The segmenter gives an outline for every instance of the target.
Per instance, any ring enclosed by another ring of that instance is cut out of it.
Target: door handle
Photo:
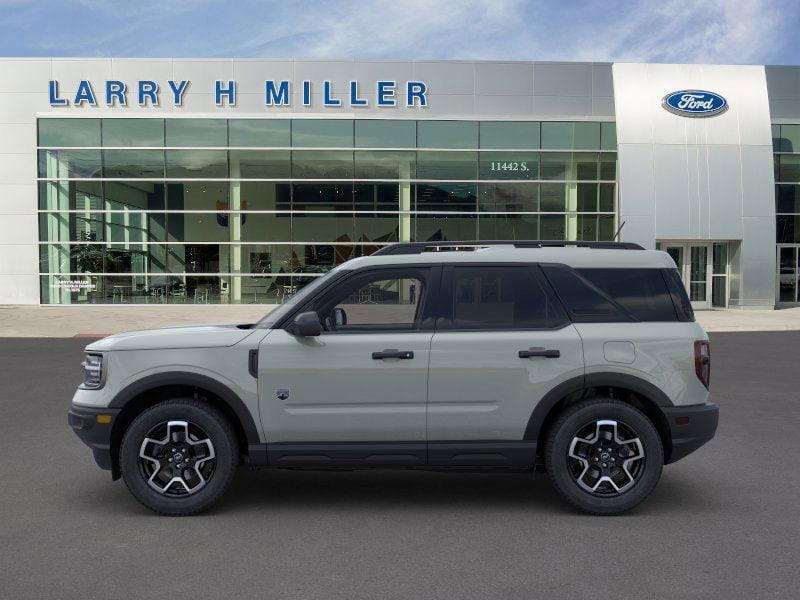
[[[546,349],[539,347],[533,347],[526,350],[520,350],[518,353],[519,358],[545,357],[546,358],[560,358],[560,351],[557,349]]]
[[[379,352],[372,352],[372,359],[379,360],[388,358],[407,359],[414,359],[414,352],[410,351],[391,349],[386,349]]]

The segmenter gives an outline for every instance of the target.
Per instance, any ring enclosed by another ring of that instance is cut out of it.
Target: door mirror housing
[[[301,337],[310,337],[319,336],[322,332],[322,326],[318,314],[314,311],[309,311],[298,314],[290,325],[288,331],[293,335]]]

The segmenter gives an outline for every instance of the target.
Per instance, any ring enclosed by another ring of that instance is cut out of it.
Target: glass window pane
[[[593,181],[598,179],[598,154],[592,153],[575,153],[573,156],[573,160],[575,164],[575,178],[579,180],[586,180]]]
[[[354,202],[353,184],[325,183],[295,183],[292,187],[292,210],[301,211],[352,211]]]
[[[540,210],[543,212],[564,212],[566,209],[566,192],[567,186],[564,184],[552,184],[544,183],[540,185]]]
[[[355,179],[413,179],[415,175],[416,152],[390,151],[355,151]]]
[[[290,147],[290,120],[272,119],[232,119],[228,121],[230,147]]]
[[[800,125],[780,125],[781,151],[783,152],[800,152]]]
[[[38,146],[55,147],[100,147],[100,119],[71,118],[67,119],[55,119],[45,118],[38,120]]]
[[[166,146],[189,147],[223,147],[228,145],[227,128],[227,122],[223,119],[192,119],[172,118],[166,120]]]
[[[382,243],[395,242],[399,241],[399,229],[400,221],[397,215],[381,213],[359,213],[355,215],[355,240],[361,242],[378,242]]]
[[[218,304],[222,302],[224,297],[226,302],[230,289],[230,277],[224,276],[173,276],[170,280],[168,285],[166,299],[168,303],[181,304]]]
[[[307,213],[293,213],[292,218],[292,241],[299,242],[352,242],[354,238],[354,222],[352,213],[330,213],[311,212]]]
[[[569,150],[573,148],[574,134],[574,127],[572,122],[541,122],[541,147],[544,149],[561,150]]]
[[[540,239],[545,240],[566,240],[566,217],[563,215],[540,215]]]
[[[488,212],[539,212],[539,184],[535,183],[480,183],[479,188],[479,197],[478,210]]]
[[[592,214],[586,215],[579,214],[577,217],[577,232],[576,239],[583,241],[597,241],[598,229],[598,220],[597,215]]]
[[[160,150],[103,150],[104,168],[103,166],[104,177],[115,178],[164,178],[164,152]]]
[[[604,150],[616,151],[617,147],[616,124],[614,123],[605,122],[601,124],[601,149]]]
[[[462,241],[475,240],[477,236],[477,220],[476,215],[423,214],[417,214],[414,219],[415,233],[413,241]]]
[[[93,178],[100,177],[100,150],[40,150],[38,154],[38,176],[56,179],[71,178]]]
[[[599,212],[614,212],[614,206],[615,184],[605,183],[601,183],[599,186]]]
[[[411,330],[416,328],[421,317],[418,310],[424,290],[424,277],[413,276],[411,273],[386,279],[386,275],[375,275],[372,279],[360,278],[356,289],[346,288],[347,297],[336,297],[325,307],[321,309],[321,314],[326,330],[337,331],[357,331],[364,327],[368,331],[373,331],[377,328],[381,330]],[[337,320],[333,311],[340,313],[341,318]]]
[[[417,178],[433,180],[475,180],[477,175],[478,157],[476,152],[450,152],[420,151],[417,155]]]
[[[713,264],[712,266],[714,275],[727,275],[727,243],[715,243],[713,246]]]
[[[102,119],[102,138],[103,146],[110,147],[164,147],[164,119],[115,118],[115,119]]]
[[[574,122],[574,136],[573,147],[577,150],[591,150],[600,148],[600,144],[601,130],[600,123],[590,122]]]
[[[782,184],[776,186],[776,213],[800,213],[800,186],[796,185],[788,185]]]
[[[598,189],[597,184],[581,183],[577,183],[577,211],[582,212],[598,212]]]
[[[167,246],[168,268],[168,273],[224,273],[230,271],[230,251],[231,245],[225,244],[171,244]]]
[[[578,270],[580,274],[641,321],[676,321],[677,317],[672,299],[660,269],[614,268],[590,268]]]
[[[598,218],[598,241],[613,241],[616,233],[615,224],[615,217],[612,215],[600,215]]]
[[[548,328],[564,324],[568,321],[561,307],[542,286],[527,267],[455,267],[453,275],[452,302],[452,328],[478,330],[510,330]]]
[[[105,230],[104,237],[106,241],[123,243],[138,242],[164,242],[164,217],[162,212],[153,214],[140,211],[127,211],[123,213],[107,213],[104,218],[104,224]]]
[[[230,218],[230,213],[224,212],[209,212],[205,213],[167,213],[167,241],[172,242],[219,242],[230,241],[231,235],[229,230]]]
[[[778,181],[783,182],[800,182],[800,155],[790,155],[784,154],[779,156],[779,164]]]
[[[377,183],[373,184],[357,184],[355,187],[355,210],[396,211],[401,210],[400,203],[400,197],[402,193],[405,197],[404,207],[406,211],[411,210],[411,185],[407,183]]]
[[[773,124],[771,127],[771,132],[773,148],[773,152],[780,152],[781,150],[780,129],[780,125]]]
[[[532,240],[539,239],[539,216],[526,214],[493,214],[491,215],[480,215],[478,219],[478,239],[483,240]]]
[[[353,151],[292,151],[292,176],[297,179],[353,179]]]
[[[162,183],[157,183],[140,181],[120,182],[111,182],[105,181],[103,185],[105,197],[105,209],[110,210],[143,210],[154,211],[163,210],[165,206],[165,196],[166,186]]]
[[[241,240],[248,242],[272,242],[291,241],[291,213],[287,212],[280,212],[276,213],[243,213],[240,215],[241,227]]]
[[[87,211],[79,213],[55,212],[39,213],[39,241],[62,242],[72,241],[89,242],[103,241],[105,232],[104,221],[104,213]]]
[[[169,211],[180,210],[195,210],[208,211],[229,210],[229,193],[230,187],[227,182],[169,182],[167,186],[167,207]]]
[[[49,181],[39,183],[39,208],[43,210],[103,210],[101,185],[100,181]]]
[[[227,152],[223,150],[166,150],[166,169],[168,178],[228,178]]]
[[[478,147],[478,123],[473,121],[417,121],[418,137],[418,148],[441,148],[470,149]]]
[[[416,184],[416,198],[415,211],[446,211],[473,212],[477,210],[477,192],[475,184]]]
[[[231,189],[235,190],[238,186],[240,202],[239,209],[243,210],[258,211],[289,210],[291,206],[291,184],[279,182],[256,182],[246,181],[241,183],[236,182],[231,183]],[[238,208],[231,205],[232,210]]]
[[[359,148],[416,148],[416,122],[412,120],[368,120],[356,119],[355,124],[355,146]]]
[[[539,154],[535,152],[518,152],[481,152],[479,156],[479,178],[493,180],[511,179],[516,180],[533,180],[538,179],[539,165]]]
[[[349,148],[353,147],[353,120],[299,119],[294,119],[291,125],[292,147],[312,147]]]
[[[230,166],[230,175],[232,179],[287,179],[291,177],[290,151],[286,150],[231,150],[229,154]]]
[[[485,121],[480,123],[480,148],[507,149],[536,149],[540,147],[540,122],[493,122]]]
[[[542,153],[540,158],[541,162],[541,179],[548,180],[561,180],[572,179],[572,155],[569,153],[557,153],[549,152],[547,153]]]
[[[616,161],[617,157],[616,153],[600,153],[600,180],[615,181],[616,179]]]
[[[800,216],[778,215],[776,218],[776,243],[796,243],[800,242]]]

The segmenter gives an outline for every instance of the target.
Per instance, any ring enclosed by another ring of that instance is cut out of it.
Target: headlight
[[[97,389],[102,387],[102,379],[103,359],[102,355],[94,354],[86,354],[84,362],[81,364],[83,373],[83,387],[91,389]]]

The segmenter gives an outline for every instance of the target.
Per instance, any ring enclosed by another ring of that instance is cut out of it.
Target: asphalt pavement
[[[432,599],[559,598],[682,598],[800,598],[800,369],[798,363],[800,332],[712,333],[712,392],[722,411],[717,437],[701,450],[666,469],[654,494],[633,513],[616,517],[590,517],[571,510],[556,494],[545,475],[501,474],[446,474],[404,471],[306,472],[241,470],[227,496],[210,513],[188,518],[157,517],[135,502],[123,484],[95,466],[89,452],[66,425],[66,410],[77,382],[84,339],[0,339],[0,599],[141,598]]]

